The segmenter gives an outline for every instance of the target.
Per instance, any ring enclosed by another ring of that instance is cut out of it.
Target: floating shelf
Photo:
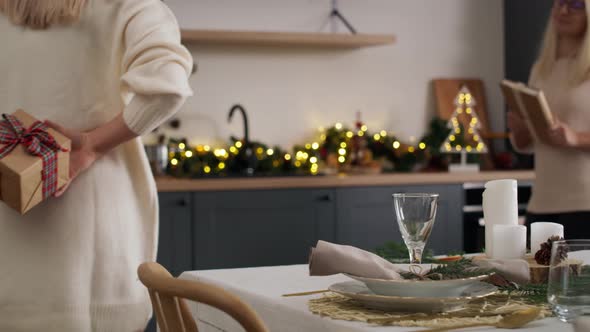
[[[395,42],[395,35],[357,34],[305,33],[293,32],[270,32],[248,31],[201,30],[181,30],[183,43],[197,43],[207,45],[233,45],[256,46],[291,47],[339,48],[350,49],[388,45]]]

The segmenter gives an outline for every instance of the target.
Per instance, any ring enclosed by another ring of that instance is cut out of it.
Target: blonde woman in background
[[[530,85],[543,90],[546,95],[550,107],[557,119],[555,127],[550,131],[551,144],[544,144],[534,141],[522,118],[512,111],[508,115],[508,125],[512,133],[512,142],[517,151],[535,153],[535,166],[536,178],[531,199],[528,206],[527,224],[537,221],[546,221],[564,224],[566,239],[590,238],[590,36],[588,22],[590,9],[584,0],[555,0],[546,32],[541,53],[532,71]]]
[[[190,53],[180,44],[179,28],[171,11],[158,0],[0,0],[0,98],[3,112],[9,113],[21,107],[37,118],[49,120],[48,124],[70,137],[73,142],[70,173],[72,180],[69,186],[60,190],[58,197],[50,199],[22,216],[0,203],[0,331],[139,331],[144,329],[151,314],[150,300],[147,292],[137,279],[136,270],[141,262],[156,260],[158,209],[156,188],[138,136],[150,131],[176,112],[191,93],[187,80],[192,64]]]

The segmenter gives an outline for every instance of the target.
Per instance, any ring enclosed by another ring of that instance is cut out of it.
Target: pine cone
[[[554,241],[559,241],[564,239],[557,236],[552,236],[546,242],[541,244],[541,249],[535,253],[535,260],[538,264],[543,265],[550,265],[551,255],[552,246]],[[567,246],[560,246],[556,255],[558,261],[555,263],[558,263],[566,259],[568,250]]]

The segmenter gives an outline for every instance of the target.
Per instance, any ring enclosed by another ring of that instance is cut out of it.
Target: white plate
[[[499,291],[496,287],[490,284],[482,282],[478,282],[469,286],[460,296],[454,297],[406,297],[377,295],[361,283],[353,281],[332,284],[328,290],[356,300],[368,307],[391,311],[406,312],[446,312],[460,309],[467,303],[473,300],[483,298],[491,295]]]
[[[474,277],[449,280],[395,280],[379,279],[360,277],[348,274],[344,274],[348,277],[363,283],[372,291],[376,294],[392,296],[417,297],[450,297],[459,296],[470,286],[485,279],[490,275],[483,275]]]

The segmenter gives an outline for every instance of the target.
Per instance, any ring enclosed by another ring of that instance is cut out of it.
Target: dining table
[[[363,322],[336,320],[314,314],[308,308],[308,301],[314,298],[323,297],[324,293],[317,293],[306,295],[285,297],[284,294],[297,294],[325,290],[333,284],[352,280],[341,274],[317,277],[309,276],[309,265],[298,265],[242,268],[209,270],[189,271],[182,273],[179,278],[189,280],[195,280],[216,285],[236,295],[253,308],[265,323],[270,331],[291,332],[313,332],[317,331],[340,332],[377,332],[420,331],[426,328],[418,327],[378,326]],[[191,311],[198,325],[199,331],[245,331],[233,319],[223,312],[203,304],[190,302]],[[561,322],[557,318],[551,317],[532,322],[518,331],[555,332],[567,332],[574,331],[573,325]],[[503,330],[493,327],[470,328],[470,331],[498,331]]]

